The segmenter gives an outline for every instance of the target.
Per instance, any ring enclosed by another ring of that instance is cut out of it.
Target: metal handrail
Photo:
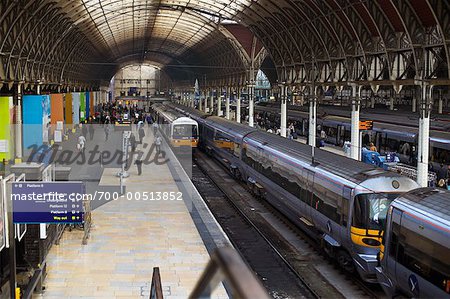
[[[230,287],[231,295],[232,298],[247,298],[270,299],[269,295],[255,275],[248,266],[242,259],[235,249],[228,247],[223,247],[216,250],[211,257],[211,259],[194,289],[189,297],[190,299],[205,298],[210,298],[213,291],[221,281],[227,282]]]
[[[163,299],[163,294],[161,280],[160,274],[159,267],[154,267],[153,269],[152,282],[151,280],[150,294],[149,299]]]

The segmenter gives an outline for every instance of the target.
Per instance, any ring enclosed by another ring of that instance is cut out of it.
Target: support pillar
[[[226,119],[230,120],[230,107],[231,95],[232,89],[231,87],[227,87],[226,104],[226,111],[225,115]]]
[[[442,89],[439,89],[439,95],[438,110],[438,114],[443,114],[443,93]]]
[[[217,98],[217,116],[222,116],[222,101],[223,91],[221,87],[217,89],[217,94],[216,92]]]
[[[249,104],[249,119],[248,124],[250,127],[254,127],[254,92],[255,86],[252,81],[248,86]]]
[[[389,109],[389,110],[393,111],[394,109],[394,98],[392,95],[390,98],[389,106],[390,104]]]
[[[423,84],[422,89],[422,96],[419,113],[420,113],[419,124],[418,148],[417,165],[417,183],[422,187],[428,187],[428,174],[429,152],[429,139],[430,121],[430,117],[432,106],[432,86],[429,87],[429,94],[427,94],[427,86]]]
[[[311,94],[309,112],[309,129],[308,140],[308,144],[313,147],[316,147],[316,132],[317,104],[316,91],[315,87],[312,87]]]
[[[198,109],[200,111],[202,111],[202,96],[200,91],[199,97],[198,100],[199,98]]]
[[[280,126],[281,136],[283,137],[287,137],[287,93],[286,95],[287,87],[284,85],[280,85],[281,107],[281,122]]]
[[[414,114],[417,110],[417,99],[415,94],[412,99],[412,111]]]
[[[237,123],[241,123],[241,87],[239,87],[237,88],[236,101],[236,121]]]
[[[39,83],[37,86],[37,95],[40,95],[41,93],[41,86]]]
[[[210,106],[209,113],[211,113],[211,115],[214,111],[214,91],[215,90],[211,89],[209,91],[210,102]]]
[[[360,113],[360,102],[361,86],[354,85],[352,87],[352,102],[351,125],[351,140],[350,157],[356,160],[360,160],[360,150],[361,152],[360,143],[360,133],[359,129]]]
[[[16,149],[15,153],[16,163],[18,162],[20,163],[22,159],[22,111],[21,107],[22,97],[22,85],[20,82],[18,85],[18,96],[16,108],[16,115],[15,136],[15,149]]]
[[[371,98],[371,109],[374,109],[375,107],[375,98],[373,95]]]

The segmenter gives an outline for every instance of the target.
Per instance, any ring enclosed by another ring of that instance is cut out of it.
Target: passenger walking
[[[94,126],[91,122],[89,125],[89,129],[88,127],[89,131],[90,139],[92,141],[94,136],[95,128],[94,130]]]
[[[143,128],[144,127],[140,127],[138,131],[139,139],[140,144],[143,144],[143,139],[145,136],[145,132]]]
[[[161,148],[162,140],[161,136],[157,135],[156,140],[155,138],[156,153],[159,155],[161,151]]]
[[[448,167],[442,163],[441,163],[439,168],[436,173],[437,175],[437,183],[439,187],[447,189],[449,174]]]
[[[82,134],[86,139],[88,131],[88,130],[85,124],[83,124],[82,127]]]
[[[154,122],[152,126],[153,128],[153,133],[155,137],[156,135],[158,130],[158,126],[157,122]]]
[[[136,148],[137,144],[136,146],[137,141],[136,143],[136,138],[134,134],[132,133],[131,132],[130,141],[131,149],[133,153],[135,152]]]
[[[105,141],[108,141],[110,131],[110,127],[109,124],[106,124],[104,128],[105,134]]]
[[[81,134],[78,138],[77,148],[80,153],[84,154],[85,150],[86,138],[82,135]]]
[[[138,174],[139,175],[143,174],[142,173],[142,165],[143,161],[139,159],[136,159],[135,162],[137,168]]]

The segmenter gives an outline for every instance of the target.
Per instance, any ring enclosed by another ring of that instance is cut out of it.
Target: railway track
[[[347,297],[362,298],[377,298],[384,297],[381,289],[370,287],[360,280],[340,269],[335,263],[323,256],[321,251],[316,242],[311,239],[265,201],[256,200],[248,191],[244,184],[236,182],[225,169],[222,165],[202,153],[196,153],[192,170],[192,180],[208,204],[211,210],[234,244],[246,260],[255,256],[255,247],[259,251],[262,240],[273,253],[265,257],[259,256],[255,262],[248,261],[249,265],[254,269],[274,298],[298,298],[289,294],[292,283],[286,285],[276,282],[280,277],[275,270],[281,266],[282,272],[289,270],[290,279],[296,278],[310,296],[303,294],[302,297],[329,298],[342,298]],[[277,264],[270,266],[268,274],[260,274],[268,271],[258,271],[258,263],[266,264],[276,255]],[[237,217],[253,229],[244,232],[235,222]],[[258,243],[253,243],[247,239],[255,234],[260,236]],[[275,276],[275,283],[271,278]]]
[[[204,170],[203,166],[206,165],[202,162],[198,163],[194,162],[192,168],[192,181],[229,237],[234,246],[240,253],[259,278],[269,293],[274,298],[320,298],[313,289],[308,286],[296,272],[277,249],[275,245],[261,232],[256,224],[248,217],[245,214],[229,195],[219,186],[215,182]]]

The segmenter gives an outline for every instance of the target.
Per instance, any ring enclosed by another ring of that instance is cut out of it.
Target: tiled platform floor
[[[165,298],[187,298],[209,260],[209,256],[199,234],[183,201],[137,201],[124,198],[106,204],[93,211],[93,225],[88,245],[81,245],[82,231],[65,232],[59,246],[53,246],[48,258],[48,275],[45,281],[46,291],[42,294],[33,297],[38,298],[148,298],[153,267],[160,267]],[[127,192],[178,191],[177,187],[167,165],[143,165],[143,176],[138,176],[135,166],[130,169],[131,176],[125,181]],[[114,175],[118,170],[108,169],[103,173],[102,182],[115,185],[118,179]],[[221,285],[215,292],[215,298],[228,298],[224,289]],[[152,141],[150,136],[145,139],[150,145]]]

